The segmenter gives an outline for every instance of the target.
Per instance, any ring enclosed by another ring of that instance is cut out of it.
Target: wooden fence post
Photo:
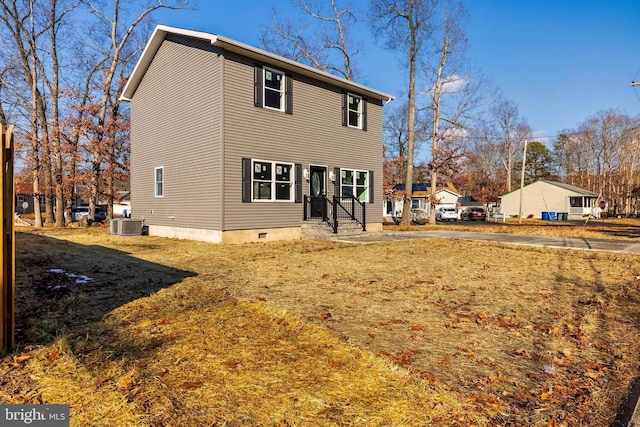
[[[2,216],[2,220],[0,224],[0,233],[2,240],[0,246],[2,262],[2,268],[0,272],[0,283],[2,298],[2,315],[0,329],[2,353],[12,352],[15,344],[15,245],[14,222],[15,212],[13,176],[14,168],[13,161],[14,155],[13,132],[14,128],[10,125],[6,131],[0,123],[1,144],[0,149],[0,161],[2,168],[0,179],[2,194],[0,201]]]

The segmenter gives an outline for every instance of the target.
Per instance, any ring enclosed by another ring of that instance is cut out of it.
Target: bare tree
[[[637,173],[637,157],[639,149],[637,143],[637,127],[632,119],[616,110],[611,109],[598,112],[580,124],[570,140],[563,145],[565,157],[573,159],[574,168],[568,172],[569,177],[573,176],[577,184],[605,196],[610,201],[609,208],[610,212],[629,214],[635,202],[631,199],[635,193],[634,188],[639,185],[634,178]]]
[[[355,72],[352,59],[357,53],[354,42],[349,38],[350,28],[356,21],[356,17],[348,2],[341,2],[337,0],[299,0],[293,3],[293,7],[301,12],[303,18],[295,21],[281,17],[274,7],[273,12],[273,22],[272,26],[263,31],[260,37],[264,48],[280,55],[309,65],[321,70],[336,74],[348,80],[353,80]]]
[[[554,162],[559,177],[569,183],[604,195],[609,202],[609,211],[616,214],[635,215],[640,209],[638,198],[640,194],[639,162],[640,150],[638,119],[634,119],[616,110],[611,109],[597,112],[578,125],[577,129],[565,129],[557,136],[553,149]]]
[[[401,223],[408,224],[411,220],[411,193],[413,185],[414,162],[416,133],[416,72],[419,56],[426,54],[423,50],[431,33],[431,20],[434,6],[437,2],[414,0],[372,0],[370,6],[370,19],[375,36],[386,38],[386,46],[391,50],[401,52],[403,60],[409,67],[408,86],[407,152],[407,163],[405,181],[405,188],[409,195],[404,199]]]
[[[531,133],[530,128],[525,119],[520,116],[517,106],[512,101],[502,100],[495,105],[490,111],[491,121],[488,125],[488,129],[485,133],[486,137],[486,143],[494,149],[498,155],[502,164],[506,174],[505,178],[506,190],[509,193],[512,189],[512,174],[515,162],[521,157],[521,149],[526,139],[530,137]]]
[[[14,106],[12,119],[19,122],[16,141],[30,140],[25,163],[30,170],[30,178],[34,186],[35,226],[43,226],[40,202],[44,194],[47,223],[64,226],[64,212],[70,213],[79,165],[91,164],[90,184],[91,194],[89,198],[93,217],[99,188],[104,180],[101,174],[105,163],[109,173],[122,169],[112,164],[127,156],[120,155],[123,139],[126,135],[126,112],[120,110],[118,95],[132,64],[132,59],[143,43],[134,39],[134,32],[152,11],[162,8],[185,8],[189,0],[148,0],[147,6],[139,14],[129,15],[137,7],[114,0],[0,0],[0,47],[3,51],[0,67],[0,90],[3,96],[0,100],[1,120],[7,120],[6,106]],[[66,31],[73,25],[81,25],[77,22],[87,22],[88,31]],[[76,20],[79,6],[87,6],[93,14],[88,15],[83,11],[83,20]],[[109,182],[106,193],[111,204],[113,197],[113,182]],[[80,150],[86,144],[88,155],[85,159],[80,157]],[[85,40],[74,40],[73,34],[82,34]],[[62,64],[71,64],[78,60],[78,66],[65,68]],[[54,217],[53,200],[58,203]],[[112,14],[102,12],[111,6]],[[128,25],[121,24],[130,18]],[[11,98],[7,101],[7,92]]]
[[[64,172],[63,149],[64,139],[62,135],[60,124],[60,64],[58,52],[58,37],[65,18],[69,14],[81,4],[82,0],[74,0],[66,2],[62,0],[50,0],[48,18],[50,66],[50,77],[46,74],[45,66],[41,67],[43,79],[49,90],[51,109],[50,117],[51,121],[51,142],[54,157],[53,172],[55,191],[55,197],[57,201],[57,207],[55,211],[55,226],[60,227],[65,226],[64,213]]]
[[[403,183],[406,176],[408,145],[408,105],[406,102],[402,104],[398,104],[385,114],[385,121],[383,130],[384,134],[385,160],[389,166],[394,165],[386,169],[386,174],[392,174],[392,176],[386,177],[389,182],[393,181],[396,184]],[[426,140],[430,128],[428,115],[423,111],[417,111],[414,148],[417,153]],[[395,192],[393,201],[404,199],[405,192]]]
[[[636,214],[640,198],[640,180],[638,177],[638,166],[640,155],[640,129],[636,127],[632,127],[628,129],[626,137],[626,144],[624,144],[621,155],[620,180],[620,189],[619,196],[621,200],[621,212],[627,215]]]
[[[5,112],[3,98],[3,89],[5,89],[6,85],[5,81],[4,76],[7,72],[7,68],[3,68],[5,69],[0,70],[0,125],[6,128],[8,124],[7,113]]]
[[[499,178],[505,174],[496,153],[485,144],[483,139],[473,138],[468,138],[466,149],[460,165],[460,170],[452,179],[455,185],[458,189],[463,191],[463,196],[472,196],[476,199],[485,203],[492,200],[496,200],[498,196],[504,193],[504,180]]]
[[[570,163],[570,159],[566,149],[568,145],[570,137],[570,130],[563,130],[557,135],[553,145],[552,155],[553,157],[553,164],[556,175],[561,179],[565,179],[569,176],[569,172],[572,168]]]
[[[432,20],[434,29],[431,33],[429,48],[433,53],[434,60],[428,59],[421,64],[424,79],[429,88],[427,92],[431,103],[426,107],[430,110],[432,128],[430,136],[431,148],[430,176],[431,186],[430,202],[431,206],[429,220],[432,225],[436,223],[435,208],[438,203],[436,196],[439,173],[450,174],[455,171],[463,153],[464,139],[473,111],[477,109],[481,95],[482,82],[477,71],[469,64],[464,55],[467,45],[467,40],[463,30],[466,22],[467,13],[462,3],[455,1],[443,1],[438,6]]]
[[[41,27],[36,17],[37,4],[33,0],[29,0],[26,5],[19,4],[14,0],[0,0],[0,21],[9,37],[3,39],[11,43],[11,47],[16,56],[16,61],[20,69],[20,75],[27,84],[30,95],[29,100],[25,97],[24,102],[27,106],[29,121],[30,155],[28,160],[34,192],[33,201],[35,216],[35,227],[42,227],[43,223],[41,215],[40,198],[41,153],[42,145],[40,140],[41,132],[46,132],[46,118],[43,122],[45,110],[42,94],[38,87],[39,77],[38,40],[46,30]]]
[[[67,106],[67,113],[63,123],[64,130],[62,135],[65,139],[64,154],[66,158],[64,174],[64,184],[65,218],[72,218],[72,208],[76,202],[76,195],[86,196],[79,190],[85,188],[86,176],[78,171],[85,165],[86,144],[90,136],[85,130],[90,127],[94,122],[90,113],[95,91],[99,84],[99,74],[104,68],[109,58],[88,47],[86,43],[78,43],[71,51],[71,55],[68,59],[72,66],[69,75],[70,85],[65,89]],[[80,34],[91,34],[95,29],[93,22],[88,22],[77,29]]]
[[[117,117],[109,117],[109,112],[118,111],[120,101],[117,96],[118,84],[116,77],[120,68],[130,66],[132,57],[131,50],[127,51],[129,41],[133,39],[136,28],[143,23],[146,17],[159,9],[182,9],[188,6],[189,0],[161,0],[149,1],[145,7],[128,22],[123,22],[127,18],[123,11],[123,6],[126,2],[119,0],[111,0],[111,10],[100,8],[94,3],[90,4],[91,12],[99,21],[103,30],[101,36],[108,35],[108,43],[97,45],[101,46],[99,63],[105,64],[97,86],[101,89],[98,97],[99,101],[95,105],[90,107],[93,112],[94,123],[88,130],[91,134],[90,142],[91,160],[89,209],[89,220],[95,220],[95,209],[98,202],[102,180],[102,171],[103,163],[108,155],[110,141],[109,120],[117,120]]]

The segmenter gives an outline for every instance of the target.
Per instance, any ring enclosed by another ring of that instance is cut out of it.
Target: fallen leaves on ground
[[[407,417],[420,417],[424,425],[566,426],[570,425],[599,426],[609,422],[637,368],[640,286],[637,256],[511,247],[507,245],[435,239],[361,246],[330,242],[305,241],[223,246],[156,238],[116,239],[104,235],[87,236],[55,230],[51,237],[29,236],[20,262],[30,262],[31,274],[50,267],[51,259],[67,260],[66,270],[89,273],[97,282],[47,301],[46,311],[37,292],[19,300],[21,308],[37,314],[21,317],[20,334],[40,348],[17,356],[31,355],[31,359],[4,359],[2,369],[25,383],[24,389],[10,386],[5,373],[0,397],[9,395],[20,401],[69,401],[74,408],[95,407],[106,423],[127,419],[139,425],[189,425],[192,408],[199,422],[256,425],[260,414],[271,414],[268,424],[301,425],[301,420],[315,417],[327,425],[407,425]],[[76,420],[89,415],[76,408]],[[21,277],[20,289],[33,282]]]

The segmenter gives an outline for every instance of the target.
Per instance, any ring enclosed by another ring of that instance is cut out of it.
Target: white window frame
[[[360,96],[351,93],[347,93],[347,126],[353,128],[362,129],[363,117],[363,107],[364,99]],[[351,98],[359,99],[358,108],[353,110],[351,107]],[[356,114],[356,123],[352,124],[351,117],[352,113]]]
[[[291,203],[295,202],[295,164],[287,162],[256,159],[251,158],[251,202],[280,202]],[[261,198],[257,198],[258,195],[255,192],[255,182],[270,183],[270,199]],[[271,164],[271,171],[269,179],[265,178],[260,179],[255,177],[256,169],[256,164]],[[289,185],[289,195],[288,199],[277,199],[277,184],[285,184]],[[278,167],[289,166],[289,180],[277,180]]]
[[[349,186],[351,189],[351,195],[357,198],[361,202],[365,203],[369,203],[369,195],[371,183],[370,180],[370,175],[369,171],[356,169],[340,168],[340,196],[342,197],[345,195],[344,188]],[[366,185],[364,186],[357,184],[357,180],[358,174],[366,174]],[[352,173],[353,180],[352,184],[345,184],[343,181],[345,177],[344,176],[347,171]],[[363,187],[364,189],[363,193],[364,199],[357,197],[357,190],[359,187]]]
[[[285,73],[279,70],[272,68],[267,67],[263,67],[262,81],[263,87],[263,108],[265,108],[284,112],[285,110],[286,96],[285,98],[286,81],[285,83],[286,77]],[[281,75],[280,86],[278,89],[269,87],[267,85],[267,73],[273,73]],[[267,105],[267,92],[274,92],[279,94],[280,103],[278,108]]]
[[[417,199],[412,199],[412,204],[411,208],[414,209],[426,210],[427,208],[427,203],[425,199],[421,198],[415,198]]]
[[[165,189],[165,180],[166,182],[164,171],[164,166],[154,167],[154,193],[156,198],[160,198],[164,197]],[[161,180],[158,180],[158,171],[161,171]],[[158,184],[160,184],[160,187],[161,191],[158,191]]]

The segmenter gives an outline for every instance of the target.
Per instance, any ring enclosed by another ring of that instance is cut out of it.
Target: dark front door
[[[327,219],[326,194],[326,179],[327,171],[326,167],[316,166],[310,166],[310,182],[311,204],[311,218],[318,218]]]

